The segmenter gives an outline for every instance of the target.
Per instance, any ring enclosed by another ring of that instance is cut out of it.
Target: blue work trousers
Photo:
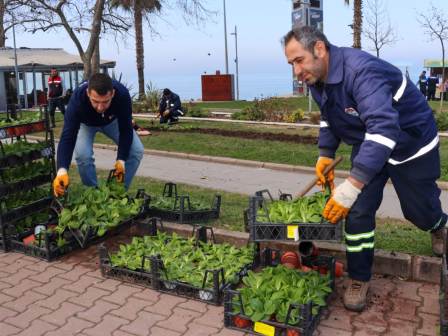
[[[375,214],[382,202],[384,185],[390,178],[398,196],[404,217],[423,231],[436,231],[445,225],[447,221],[447,215],[443,213],[440,198],[441,192],[435,181],[440,177],[440,165],[439,148],[437,147],[426,154],[402,164],[394,165],[387,163],[379,173],[363,189],[350,211],[346,219],[345,230],[347,265],[350,278],[362,281],[370,281],[374,255]],[[358,148],[353,148],[352,158],[356,155]]]

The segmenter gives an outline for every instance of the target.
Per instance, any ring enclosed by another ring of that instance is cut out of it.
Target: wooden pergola
[[[55,68],[60,72],[61,77],[65,78],[64,83],[65,89],[73,89],[78,86],[82,78],[83,64],[79,56],[70,54],[65,51],[61,48],[20,48],[16,49],[17,57],[17,67],[19,75],[19,88],[16,88],[15,69],[15,54],[13,48],[0,48],[0,110],[6,110],[8,104],[18,104],[22,107],[26,108],[38,105],[46,100],[47,79],[51,69]],[[116,61],[100,60],[100,67],[103,72],[108,72],[108,69],[115,67]],[[17,103],[17,90],[24,92],[20,96],[20,101]],[[31,94],[27,93],[29,88],[32,88]],[[39,84],[40,90],[37,86],[38,81],[42,81]]]

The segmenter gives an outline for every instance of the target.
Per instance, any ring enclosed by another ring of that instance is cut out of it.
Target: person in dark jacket
[[[59,75],[57,70],[53,68],[50,73],[50,77],[48,79],[48,91],[47,95],[48,103],[48,110],[52,123],[52,127],[55,127],[55,112],[58,107],[62,114],[65,114],[64,94],[63,83],[61,78]]]
[[[174,123],[178,121],[178,117],[184,115],[181,104],[180,97],[169,89],[165,88],[163,91],[161,99],[159,105],[160,123]]]
[[[435,95],[437,86],[439,82],[438,77],[431,75],[427,80],[427,100],[429,101],[431,100],[435,100]]]
[[[106,74],[97,73],[91,76],[88,82],[82,83],[73,93],[68,105],[64,120],[64,125],[57,150],[57,175],[53,182],[53,189],[55,196],[62,196],[69,184],[68,170],[72,159],[73,152],[75,152],[75,157],[81,179],[84,185],[91,186],[97,186],[97,179],[94,161],[93,144],[96,133],[102,133],[115,142],[118,146],[115,168],[115,175],[118,182],[124,182],[126,188],[128,188],[137,170],[143,155],[143,146],[132,125],[132,103],[128,89],[120,83],[112,79]]]
[[[345,308],[360,312],[365,307],[374,255],[375,215],[381,203],[385,184],[390,179],[398,195],[404,216],[419,228],[433,233],[433,251],[439,254],[443,251],[442,230],[446,230],[447,216],[442,210],[439,189],[436,182],[440,175],[439,141],[436,124],[431,109],[417,87],[408,81],[398,68],[359,49],[337,47],[330,44],[323,33],[311,27],[301,27],[288,32],[283,39],[286,57],[298,79],[306,82],[321,111],[320,131],[318,145],[320,153],[316,166],[316,174],[321,184],[326,183],[333,185],[334,174],[323,176],[323,171],[333,160],[341,140],[352,147],[350,176],[333,189],[322,216],[334,224],[346,217],[345,236],[348,274],[350,278],[343,297]]]
[[[419,87],[421,93],[426,97],[427,93],[427,82],[426,71],[422,71],[422,72],[419,77],[418,83],[417,83]]]

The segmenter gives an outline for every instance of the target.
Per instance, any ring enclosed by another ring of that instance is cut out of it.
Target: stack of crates
[[[343,237],[343,221],[333,224],[325,222],[317,223],[303,223],[297,222],[287,223],[281,223],[270,220],[268,211],[269,203],[275,201],[271,193],[267,190],[261,190],[249,199],[249,207],[246,211],[246,228],[249,233],[250,239],[254,243],[267,245],[278,242],[294,242],[298,244],[302,242],[325,241],[340,242]],[[290,304],[285,322],[277,321],[274,313],[270,318],[254,322],[245,313],[241,295],[238,286],[225,289],[224,308],[224,321],[225,327],[256,335],[291,335],[311,336],[318,324],[323,311],[322,307],[311,301],[306,304]],[[334,257],[321,255],[302,256],[302,264],[309,269],[320,270],[325,269],[329,275],[329,286],[334,290],[335,278],[335,262]],[[259,262],[259,268],[274,267],[280,264],[280,256],[284,252],[267,247],[260,252]],[[279,194],[279,200],[292,201],[292,195],[286,194]],[[293,322],[290,317],[294,311],[299,313],[298,322]],[[327,304],[331,295],[331,293],[324,298]]]

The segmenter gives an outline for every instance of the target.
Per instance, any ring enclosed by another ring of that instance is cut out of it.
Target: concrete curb
[[[263,168],[282,171],[303,173],[314,174],[314,168],[287,164],[274,163],[239,159],[224,157],[220,157],[204,155],[184,153],[149,149],[145,149],[144,154],[193,160],[242,166],[258,168]],[[94,144],[95,149],[96,148],[112,150],[117,151],[117,145],[98,144]],[[347,178],[349,175],[349,171],[339,170],[335,170],[335,176],[341,178]],[[448,182],[442,181],[437,181],[439,188],[443,190],[448,190]],[[388,183],[392,183],[389,180]]]
[[[384,250],[375,250],[375,256],[373,270],[374,274],[393,276],[408,280],[439,284],[440,280],[441,258],[424,256],[417,256],[404,253],[386,251]],[[222,243],[226,242],[236,246],[243,246],[247,244],[249,240],[249,234],[244,232],[239,232],[222,229],[213,228],[214,235],[217,243]],[[319,250],[325,254],[334,256],[338,260],[346,264],[345,251],[345,247],[343,244],[326,242],[316,242]],[[190,237],[192,233],[192,225],[169,223],[163,223],[164,230],[171,233],[174,232],[185,237]],[[284,250],[297,250],[297,244],[291,242],[273,241],[261,243],[261,247],[268,246]]]

